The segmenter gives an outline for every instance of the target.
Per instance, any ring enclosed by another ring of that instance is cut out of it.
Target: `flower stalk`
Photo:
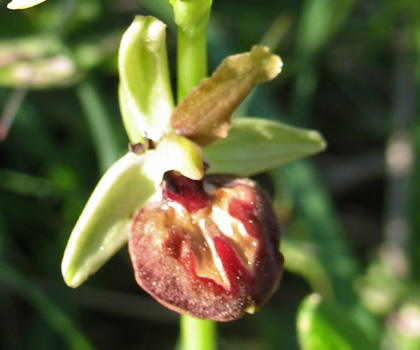
[[[183,315],[180,320],[181,336],[182,346],[182,350],[212,350],[217,349],[217,332],[216,323],[212,321],[203,320],[188,316]]]
[[[199,85],[200,81],[207,76],[207,26],[210,15],[212,1],[193,1],[189,4],[205,3],[204,12],[198,22],[192,23],[191,19],[199,17],[187,11],[194,11],[193,7],[188,7],[188,2],[185,2],[186,6],[182,12],[182,1],[172,0],[168,0],[174,9],[175,20],[178,29],[177,34],[177,98],[179,103],[189,92],[194,87]],[[182,350],[217,350],[217,330],[216,323],[213,321],[198,319],[187,315],[180,315],[180,330],[181,334]],[[183,18],[180,14],[184,14]]]
[[[198,85],[203,78],[207,76],[207,46],[206,33],[211,11],[212,0],[168,0],[174,11],[174,20],[177,26],[177,92],[178,102],[187,95],[191,88]]]
[[[206,35],[205,33],[199,33],[199,35],[191,36],[181,30],[178,30],[177,39],[177,71],[182,73],[178,74],[177,83],[177,95],[178,101],[181,101],[188,93],[192,87],[197,86],[204,77],[207,76],[207,58]]]

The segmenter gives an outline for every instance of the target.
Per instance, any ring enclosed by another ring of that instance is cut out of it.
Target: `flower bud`
[[[133,220],[129,240],[129,250],[138,284],[162,304],[174,311],[196,317],[218,321],[230,321],[243,316],[245,311],[252,312],[260,307],[271,295],[277,287],[283,268],[283,258],[279,250],[279,228],[269,198],[253,181],[224,175],[210,175],[199,181],[190,180],[176,172],[168,172],[162,183],[162,200],[158,202],[150,202],[137,212]]]

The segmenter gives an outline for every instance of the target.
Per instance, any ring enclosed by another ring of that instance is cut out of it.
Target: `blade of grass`
[[[22,103],[27,93],[27,89],[23,88],[15,90],[10,98],[7,102],[5,107],[0,117],[0,142],[6,139],[8,133],[10,129]]]
[[[10,191],[24,195],[31,195],[40,198],[44,198],[48,196],[52,195],[54,190],[52,185],[47,179],[43,178],[39,178],[23,173],[11,170],[5,169],[0,169],[0,188],[5,190]]]
[[[325,46],[341,26],[355,4],[354,0],[343,0],[339,1],[329,0],[306,0],[302,7],[302,13],[299,21],[296,42],[296,53],[300,68],[296,80],[292,101],[292,114],[299,125],[304,125],[313,100],[318,83],[318,76],[317,61],[320,53]]]
[[[317,176],[315,170],[309,161],[302,160],[287,165],[276,171],[272,172],[275,181],[276,176],[283,176],[292,190],[295,196],[295,209],[301,217],[306,221],[310,236],[308,240],[317,247],[315,253],[331,280],[333,294],[338,302],[343,305],[352,306],[355,300],[355,295],[352,284],[358,269],[357,264],[350,254],[349,249],[343,237],[343,229],[337,216],[328,194],[324,189]]]
[[[30,282],[17,271],[3,262],[0,262],[0,282],[10,288],[16,293],[26,300],[31,305],[62,338],[69,349],[80,350],[90,350],[95,348],[86,337],[76,326],[63,310],[53,302],[49,298],[44,292]]]
[[[76,93],[79,100],[88,124],[91,133],[98,159],[99,167],[102,174],[113,164],[120,154],[120,150],[115,133],[113,130],[109,115],[97,89],[94,85],[92,81],[84,79],[80,84],[76,86]]]

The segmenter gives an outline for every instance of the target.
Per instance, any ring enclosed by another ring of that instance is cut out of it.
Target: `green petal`
[[[9,3],[8,2],[7,8],[13,10],[24,9],[32,7],[37,5],[41,3],[47,1],[45,0],[14,0]]]
[[[177,170],[183,175],[194,180],[201,180],[204,174],[203,161],[203,156],[201,148],[193,142],[179,135],[172,133],[172,134],[164,136],[159,143],[156,150],[158,159],[160,163],[165,165],[164,171],[173,170]]]
[[[173,8],[174,12],[174,20],[179,29],[184,33],[190,37],[193,37],[197,35],[206,30],[210,15],[212,0],[167,0]]]
[[[103,176],[91,196],[78,221],[69,239],[62,262],[62,273],[66,284],[72,287],[77,287],[102,266],[107,261],[127,242],[129,229],[132,217],[152,196],[156,194],[156,190],[162,178],[162,173],[153,168],[155,152],[149,151],[141,155],[130,152],[115,163]]]
[[[250,52],[231,56],[225,59],[210,78],[204,79],[198,87],[192,89],[190,93],[178,104],[171,118],[172,125],[180,134],[193,140],[201,145],[206,145],[220,138],[226,137],[229,129],[231,115],[251,90],[255,84],[271,80],[279,74],[282,64],[280,59],[277,55],[271,54],[268,48],[256,45]]]
[[[353,320],[347,311],[343,310],[336,305],[324,302],[318,294],[312,294],[303,301],[299,309],[298,316],[297,325],[300,345],[302,350],[338,350],[374,350],[378,349],[377,345],[373,342]]]
[[[158,20],[152,17],[137,16],[123,36],[119,51],[119,69],[121,86],[120,97],[121,110],[124,114],[125,126],[134,124],[138,130],[134,132],[127,130],[127,134],[131,137],[135,134],[140,134],[156,141],[164,134],[171,130],[170,119],[174,106],[169,73],[166,48],[165,35],[166,26]]]
[[[321,135],[316,131],[292,127],[278,122],[254,118],[238,118],[233,121],[233,125],[227,137],[216,142],[204,148],[204,152],[210,165],[208,173],[231,173],[246,177],[275,168],[300,158],[315,154],[324,150],[327,145]]]

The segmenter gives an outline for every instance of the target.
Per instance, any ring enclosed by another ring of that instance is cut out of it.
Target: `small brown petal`
[[[254,46],[250,52],[231,56],[225,59],[210,77],[203,79],[200,85],[192,89],[188,95],[178,104],[171,117],[171,125],[177,132],[201,145],[207,145],[221,138],[225,138],[231,126],[230,119],[232,114],[252,89],[255,84],[268,81],[279,75],[282,65],[281,58],[271,53],[267,47],[259,46]]]

